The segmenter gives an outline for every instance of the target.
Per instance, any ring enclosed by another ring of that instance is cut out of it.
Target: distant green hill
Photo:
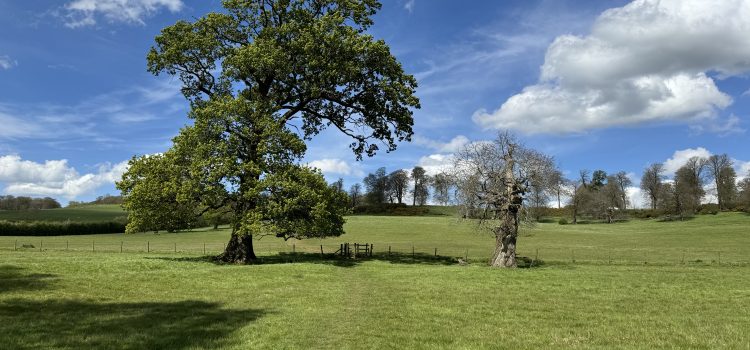
[[[118,205],[85,205],[69,208],[65,208],[42,210],[18,211],[0,211],[0,220],[19,221],[66,221],[68,220],[78,222],[99,222],[110,221],[127,216],[126,212]]]

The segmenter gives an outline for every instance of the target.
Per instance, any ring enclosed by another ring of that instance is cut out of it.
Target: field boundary
[[[674,249],[668,250],[632,249],[592,247],[593,248],[545,248],[519,249],[518,258],[536,266],[552,263],[610,265],[654,265],[665,266],[700,265],[718,265],[727,266],[750,265],[750,257],[742,256],[739,251],[718,250]],[[46,240],[41,237],[30,237],[21,239],[7,240],[0,239],[0,251],[41,253],[48,252],[107,253],[165,254],[216,255],[225,250],[225,244],[213,242],[169,242],[148,240],[135,242],[125,240],[118,242],[92,240],[88,242],[53,239]],[[490,257],[491,249],[481,252],[473,248],[456,247],[451,249],[443,249],[399,243],[380,243],[371,245],[372,257],[380,259],[392,257],[419,259],[433,258],[438,259],[452,259],[457,263],[485,264]],[[317,245],[308,244],[300,245],[294,243],[281,249],[256,248],[256,253],[260,256],[284,255],[292,257],[296,256],[308,258],[316,255],[325,259],[336,255],[342,243],[329,243]],[[365,256],[360,258],[366,260],[371,257]]]

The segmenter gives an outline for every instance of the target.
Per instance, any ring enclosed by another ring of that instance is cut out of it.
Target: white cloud
[[[21,159],[21,157],[16,155],[0,156],[0,181],[5,185],[3,192],[7,194],[17,195],[62,197],[69,200],[84,195],[93,193],[96,189],[106,184],[111,184],[120,179],[122,175],[127,169],[128,163],[126,161],[113,165],[107,163],[100,166],[96,173],[79,174],[74,168],[68,165],[67,160],[50,160],[40,163]]]
[[[561,35],[548,47],[538,84],[525,87],[520,94],[512,96],[495,111],[478,110],[473,117],[474,121],[485,128],[509,128],[528,133],[573,133],[598,128],[660,122],[683,122],[709,125],[705,130],[718,123],[717,111],[732,104],[732,98],[719,90],[710,74],[716,73],[723,77],[741,74],[750,70],[750,36],[745,35],[750,27],[750,2],[739,0],[708,2],[697,0],[637,0],[623,7],[607,10],[598,17],[588,36]],[[736,128],[737,117],[717,127],[718,131]]]
[[[453,168],[454,158],[453,154],[431,154],[433,155],[424,156],[420,158],[417,165],[425,169],[426,173],[431,176],[433,176],[443,172],[449,172]]]
[[[416,0],[407,0],[404,4],[404,9],[405,9],[410,13],[412,13],[414,9]]]
[[[4,55],[0,56],[0,69],[4,69],[5,70],[10,69],[17,65],[17,61],[16,61],[12,59],[8,56],[7,55]]]
[[[164,8],[172,12],[178,12],[185,6],[181,0],[75,0],[65,5],[65,25],[71,28],[75,28],[95,25],[97,22],[96,16],[102,16],[110,22],[119,22],[123,23],[145,25],[145,19],[153,15]]]
[[[668,159],[664,162],[664,169],[668,176],[672,175],[681,167],[686,164],[689,159],[693,157],[708,158],[713,154],[706,149],[702,147],[698,147],[696,148],[691,148],[680,150],[675,151],[672,157]]]
[[[745,178],[749,176],[750,176],[750,161],[744,161],[736,159],[732,159],[735,166],[735,168],[737,175],[737,180],[740,181]]]
[[[471,142],[466,136],[459,135],[447,142],[442,142],[438,141],[419,135],[415,135],[413,138],[413,142],[418,145],[424,146],[435,150],[442,153],[452,153],[456,152],[461,149],[465,146]]]
[[[631,208],[641,209],[642,208],[647,208],[649,204],[648,203],[643,192],[639,187],[632,186],[626,188],[626,194],[629,200],[628,207]]]
[[[327,158],[325,159],[315,160],[308,163],[308,166],[319,169],[325,174],[351,175],[360,176],[364,173],[360,169],[355,169],[349,165],[346,161],[339,159],[333,159]]]

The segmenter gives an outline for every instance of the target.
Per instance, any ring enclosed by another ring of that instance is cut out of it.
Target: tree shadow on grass
[[[23,268],[11,265],[0,265],[0,294],[16,291],[35,291],[50,288],[56,279],[57,275],[47,274],[25,274]]]
[[[56,300],[36,301],[20,299],[0,301],[0,337],[3,348],[56,349],[153,349],[220,348],[231,345],[231,336],[234,331],[264,315],[263,310],[245,310],[223,309],[220,304],[200,301],[123,303],[106,303],[72,300]]]
[[[248,265],[265,265],[299,263],[304,263],[330,265],[340,267],[353,267],[367,261],[380,261],[389,262],[393,264],[448,265],[454,265],[458,264],[458,260],[453,257],[420,253],[377,253],[372,256],[360,257],[356,259],[344,257],[332,254],[306,253],[291,253],[283,252],[275,255],[259,256],[257,261],[251,263]],[[222,265],[227,263],[217,261],[215,256],[199,256],[197,257],[146,257],[146,259],[157,259],[161,260],[182,262],[211,263]]]

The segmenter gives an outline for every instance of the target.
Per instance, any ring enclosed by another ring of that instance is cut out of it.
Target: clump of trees
[[[374,172],[367,175],[363,180],[364,187],[358,183],[351,186],[348,193],[351,207],[368,206],[385,208],[384,204],[391,204],[406,205],[407,198],[411,197],[411,206],[424,206],[430,201],[431,187],[435,202],[445,205],[450,204],[455,186],[452,178],[447,174],[443,173],[432,176],[428,175],[426,170],[419,165],[411,169],[401,169],[388,173],[385,167],[381,167]]]
[[[105,195],[97,197],[94,201],[88,202],[75,201],[71,201],[68,203],[68,207],[73,207],[85,205],[100,205],[104,204],[109,205],[119,205],[123,204],[123,197],[119,195],[115,195],[105,194]]]
[[[670,217],[675,216],[681,220],[694,215],[700,211],[709,189],[718,202],[718,210],[727,210],[739,208],[744,205],[742,197],[745,193],[742,189],[744,181],[737,184],[737,177],[733,162],[727,154],[713,155],[707,158],[693,157],[675,172],[672,180],[667,180],[663,165],[659,163],[652,164],[645,169],[641,182],[641,187],[647,195],[651,205],[652,210],[659,210]]]
[[[11,195],[7,195],[3,196],[0,196],[0,210],[19,211],[33,210],[54,209],[62,207],[57,200],[49,197],[37,198],[22,196],[15,197]]]

